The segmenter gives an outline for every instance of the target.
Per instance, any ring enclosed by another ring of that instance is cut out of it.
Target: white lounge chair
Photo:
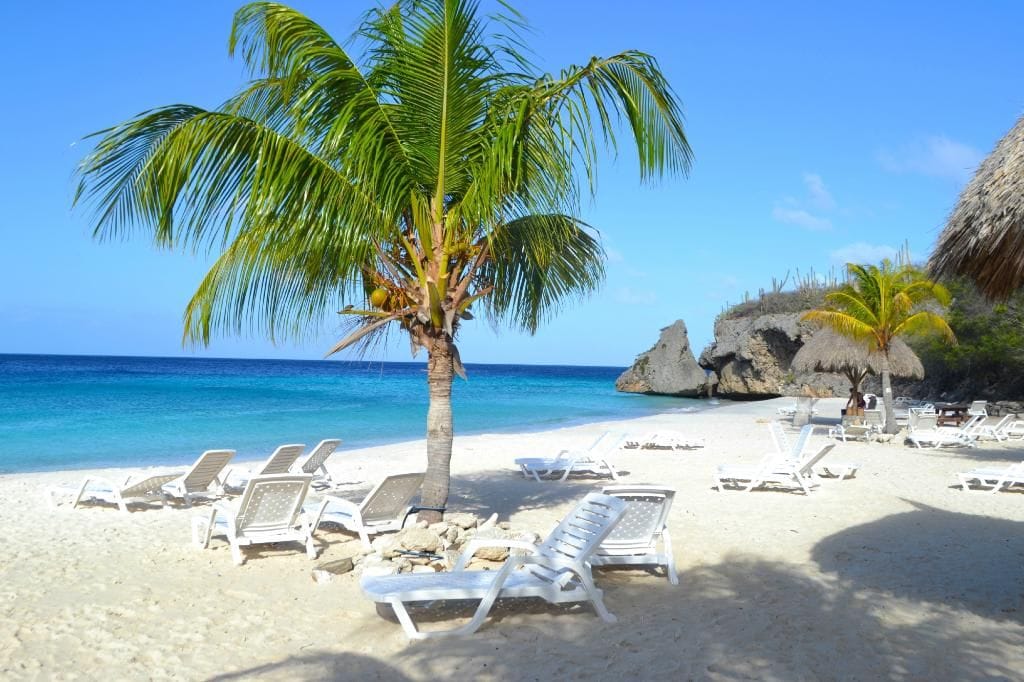
[[[128,513],[128,504],[137,503],[160,502],[162,507],[166,502],[166,496],[161,486],[181,476],[181,472],[148,475],[145,478],[133,481],[131,477],[126,478],[122,483],[118,484],[104,477],[94,476],[86,476],[79,486],[50,486],[45,489],[46,497],[51,508],[58,506],[57,496],[65,495],[73,497],[72,508],[76,508],[83,500],[100,501],[115,504],[123,512]]]
[[[565,481],[573,473],[590,473],[600,476],[608,476],[617,481],[619,476],[607,455],[619,447],[625,437],[622,433],[609,431],[602,434],[588,449],[580,451],[563,450],[553,458],[519,458],[515,460],[524,476],[539,481],[544,477],[562,473],[558,480]]]
[[[241,550],[241,546],[286,542],[304,543],[307,556],[313,560],[317,555],[308,518],[303,512],[303,503],[312,479],[311,475],[286,473],[256,476],[250,479],[241,498],[233,501],[219,501],[214,504],[209,514],[194,516],[192,522],[192,538],[195,545],[207,548],[213,533],[224,534],[230,544],[234,564],[241,565],[245,560]]]
[[[980,401],[973,401],[968,408],[967,413],[970,416],[977,416],[986,417],[988,416],[987,409],[987,401],[982,400]]]
[[[665,450],[705,448],[705,438],[690,437],[678,431],[660,431],[645,434],[639,437],[627,437],[621,446],[626,449],[660,449]]]
[[[829,435],[846,442],[851,439],[855,440],[861,438],[869,441],[873,435],[883,433],[885,424],[884,413],[880,410],[871,410],[865,409],[862,417],[844,417],[843,423],[834,426],[829,429]],[[857,424],[854,420],[861,422]]]
[[[181,499],[188,506],[196,499],[219,497],[225,494],[224,481],[226,477],[221,475],[228,463],[235,455],[235,450],[207,450],[197,459],[186,473],[177,479],[166,484],[163,489],[169,496]]]
[[[774,421],[768,424],[775,454],[786,460],[793,462],[799,462],[803,457],[808,442],[816,426],[810,424],[804,425],[801,429],[795,441],[791,442],[781,423]]]
[[[601,493],[623,499],[627,504],[625,512],[590,560],[593,566],[625,565],[646,565],[663,566],[671,585],[678,585],[678,580],[667,521],[676,490],[659,486],[641,485],[605,486]],[[663,552],[656,551],[659,539],[663,547]]]
[[[326,488],[333,487],[335,483],[329,471],[325,465],[326,460],[334,453],[342,441],[338,439],[325,439],[318,444],[300,466],[301,473],[310,474],[314,476],[312,487],[317,488]]]
[[[408,637],[414,639],[471,634],[480,627],[497,598],[539,597],[551,603],[590,602],[604,622],[616,622],[615,617],[605,609],[601,592],[593,583],[590,561],[625,510],[627,502],[611,496],[590,492],[540,545],[515,540],[475,539],[468,543],[452,572],[406,574],[391,576],[362,576],[361,583],[363,594],[379,604],[390,604]],[[405,603],[468,599],[481,600],[471,620],[463,626],[441,631],[420,632],[406,609]],[[466,570],[466,565],[478,549],[489,546],[505,546],[528,551],[529,555],[511,555],[499,570]]]
[[[714,477],[714,485],[720,492],[724,490],[726,482],[730,482],[733,486],[748,492],[769,484],[778,484],[792,488],[799,487],[805,494],[809,494],[813,486],[817,485],[817,478],[813,468],[836,446],[833,442],[822,447],[816,452],[796,463],[774,453],[765,458],[756,466],[742,466],[720,465]]]
[[[418,493],[425,475],[423,471],[389,476],[382,481],[361,501],[357,502],[335,495],[325,495],[316,514],[312,527],[314,534],[324,522],[337,524],[348,530],[358,534],[364,548],[372,548],[368,535],[401,530],[408,515],[411,511],[410,500]]]
[[[972,438],[965,432],[958,429],[950,429],[940,428],[937,424],[937,417],[935,413],[927,414],[911,410],[909,421],[909,429],[907,437],[916,447],[923,448],[926,444],[931,447],[952,446],[973,447],[974,443]]]
[[[251,477],[287,473],[304,450],[305,444],[290,444],[279,446],[262,465],[253,471],[249,472],[238,473],[235,479],[226,483],[227,487],[237,490],[244,488]],[[226,478],[236,476],[236,470],[230,470]]]
[[[1024,461],[1001,469],[993,468],[980,468],[957,474],[960,483],[964,491],[970,491],[972,481],[982,488],[989,486],[986,492],[993,493],[1003,489],[1009,489],[1016,485],[1024,485]]]

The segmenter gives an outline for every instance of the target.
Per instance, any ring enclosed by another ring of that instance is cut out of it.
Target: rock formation
[[[771,313],[758,315],[719,319],[715,325],[715,340],[700,355],[700,366],[715,372],[718,377],[718,395],[729,398],[761,398],[787,395],[846,396],[850,383],[840,374],[810,372],[794,373],[790,367],[793,358],[806,339],[816,331],[816,327],[799,321],[802,313]]]
[[[622,374],[616,381],[616,389],[623,392],[646,393],[685,396],[699,396],[708,394],[708,387],[716,382],[715,374],[706,372],[697,363],[690,347],[685,324],[681,319],[663,329],[657,342],[652,348],[637,357],[632,367]]]

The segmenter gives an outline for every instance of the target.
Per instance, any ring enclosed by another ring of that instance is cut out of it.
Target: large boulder
[[[701,353],[699,365],[718,374],[718,395],[731,398],[761,398],[787,395],[846,396],[850,384],[842,374],[810,372],[797,373],[791,370],[792,360],[805,341],[818,328],[800,321],[801,313],[770,313],[719,319],[715,325],[715,340]]]
[[[657,343],[650,349],[637,357],[632,367],[625,371],[616,381],[616,390],[624,392],[673,395],[694,397],[708,394],[709,386],[713,386],[716,380],[714,374],[707,372],[698,365],[691,350],[686,327],[682,320],[678,320],[671,325],[662,329]]]

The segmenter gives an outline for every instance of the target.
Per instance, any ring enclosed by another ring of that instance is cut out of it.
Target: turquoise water
[[[175,465],[189,463],[206,448],[235,448],[240,458],[264,458],[277,444],[298,442],[312,445],[327,437],[343,438],[346,447],[360,447],[423,438],[427,405],[425,364],[409,363],[73,356],[0,355],[0,473],[114,466]],[[452,395],[456,434],[544,430],[579,423],[628,418],[707,405],[698,400],[621,394],[614,391],[614,381],[623,368],[507,365],[468,365],[469,382],[456,379]]]

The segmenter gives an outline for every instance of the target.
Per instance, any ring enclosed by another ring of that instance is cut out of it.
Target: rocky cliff
[[[662,394],[693,397],[708,394],[708,384],[714,385],[714,374],[710,374],[698,365],[691,350],[685,325],[682,320],[678,320],[662,330],[657,343],[650,349],[637,357],[632,367],[622,374],[616,381],[616,389],[623,392]]]
[[[823,373],[794,373],[790,366],[795,355],[807,338],[814,333],[815,327],[798,321],[802,313],[768,313],[764,314],[720,319],[715,324],[715,340],[701,354],[699,363],[701,367],[714,371],[718,378],[717,393],[723,397],[740,399],[812,394],[824,397],[835,395],[845,396],[850,388],[848,382],[842,375]]]

